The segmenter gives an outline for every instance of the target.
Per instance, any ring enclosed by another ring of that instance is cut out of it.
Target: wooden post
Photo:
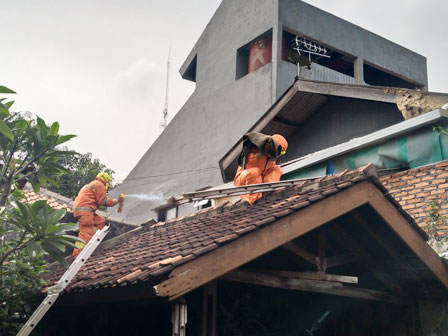
[[[187,305],[185,299],[181,298],[179,300],[175,301],[172,305],[172,325],[173,327],[172,332],[172,336],[186,336],[187,313]]]
[[[325,227],[322,227],[318,228],[318,258],[317,267],[319,272],[323,272],[325,273],[327,267],[326,263],[326,258],[325,254],[326,250],[326,238]]]
[[[215,280],[208,283],[203,286],[203,294],[202,317],[202,329],[201,336],[216,336],[216,318],[217,296],[217,281]]]

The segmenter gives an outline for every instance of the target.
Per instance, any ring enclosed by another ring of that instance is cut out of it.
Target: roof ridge
[[[260,199],[256,201],[255,205],[260,205],[269,202],[277,200],[285,197],[294,195],[300,192],[317,189],[321,187],[333,185],[357,178],[356,182],[369,178],[378,179],[378,173],[376,167],[370,163],[354,170],[344,170],[344,171],[332,176],[328,175],[318,178],[312,178],[305,180],[302,185],[286,186],[280,190],[268,192]],[[191,213],[185,216],[162,222],[158,222],[151,225],[153,227],[166,226],[167,224],[178,223],[184,223],[204,218],[221,214],[221,213],[249,207],[252,206],[245,202],[239,200],[229,204],[226,202],[218,206],[208,208],[208,210],[195,213]]]
[[[285,187],[284,189],[277,191],[273,191],[256,202],[260,204],[277,200],[303,192],[314,190],[324,187],[331,186],[349,181],[356,182],[356,183],[369,178],[378,179],[378,173],[376,167],[371,163],[354,170],[345,170],[335,175],[327,175],[323,177],[312,180],[305,180],[302,185],[297,185],[292,188]]]
[[[260,205],[310,190],[315,190],[319,188],[339,184],[348,181],[352,181],[359,182],[368,178],[372,178],[378,180],[378,175],[376,167],[372,164],[369,164],[354,170],[345,170],[333,176],[326,176],[319,178],[304,180],[303,184],[290,187],[285,187],[281,190],[269,192],[254,204]],[[171,224],[180,223],[186,223],[208,217],[220,215],[222,213],[250,207],[249,203],[239,200],[229,204],[226,202],[222,204],[197,213],[192,213],[185,216],[162,222],[157,222],[152,219],[136,228],[106,241],[99,245],[94,254],[122,243],[144,231],[148,231],[159,227],[168,228]],[[122,225],[127,223],[120,222]]]
[[[42,194],[48,197],[54,198],[56,200],[64,203],[67,205],[71,205],[72,202],[73,204],[73,199],[70,198],[62,195],[56,192],[50,190],[46,188],[41,187],[38,193],[35,193],[31,185],[32,184],[27,183],[25,186],[25,189],[33,192],[36,194]]]

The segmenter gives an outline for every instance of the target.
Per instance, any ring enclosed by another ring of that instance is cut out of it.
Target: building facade
[[[169,196],[179,196],[183,193],[221,184],[223,182],[218,164],[219,160],[229,149],[272,105],[293,83],[300,70],[300,75],[307,79],[350,83],[367,84],[425,89],[427,85],[426,58],[346,21],[298,0],[224,0],[212,18],[190,53],[180,71],[183,78],[196,82],[195,91],[164,131],[143,156],[115,193],[154,193],[161,196],[159,201],[145,202],[136,199],[128,200],[125,211],[126,219],[135,222],[142,222],[157,215],[154,211]],[[182,215],[194,209],[186,208],[173,215]],[[306,53],[316,47],[319,55]],[[300,56],[297,52],[297,48],[303,48]]]

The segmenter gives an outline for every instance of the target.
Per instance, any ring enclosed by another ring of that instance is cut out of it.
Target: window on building
[[[195,55],[195,56],[189,65],[183,76],[184,79],[196,82],[197,64],[197,55]]]
[[[318,42],[299,35],[293,34],[283,29],[282,48],[282,60],[296,64],[298,63],[302,66],[308,66],[312,63],[316,63],[325,67],[352,77],[354,77],[354,66],[355,58],[351,56],[340,53],[332,49],[322,45]],[[297,49],[303,50],[299,53]]]
[[[205,200],[200,200],[195,202],[193,205],[198,211],[201,210],[208,208],[212,206],[211,200],[207,199],[203,199]]]
[[[168,208],[160,209],[158,212],[158,220],[159,222],[166,221],[177,218],[178,214],[178,208],[176,207],[172,207]]]
[[[272,29],[256,38],[247,44],[237,50],[236,69],[236,79],[239,79],[271,62],[272,60]]]
[[[382,86],[397,87],[413,89],[418,89],[422,87],[402,79],[386,72],[368,64],[364,63],[364,80],[367,84],[371,85]]]

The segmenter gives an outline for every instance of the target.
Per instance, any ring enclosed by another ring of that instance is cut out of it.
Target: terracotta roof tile
[[[290,187],[271,193],[251,206],[246,203],[237,202],[232,205],[210,209],[203,218],[204,213],[193,215],[163,223],[158,223],[144,226],[138,229],[125,241],[118,242],[116,246],[106,245],[90,258],[66,290],[71,291],[87,290],[98,287],[124,285],[146,280],[166,274],[175,267],[213,250],[251,232],[280,218],[288,215],[339,191],[376,174],[376,170],[372,171],[371,165],[352,171],[347,171],[336,176],[323,179],[319,182],[315,180],[308,181],[301,186]],[[55,282],[63,274],[63,269],[59,267],[50,274],[49,283]]]
[[[26,199],[26,203],[32,204],[33,203],[40,200],[45,200],[50,207],[56,210],[59,209],[64,209],[68,212],[71,212],[71,204],[72,200],[68,198],[58,194],[50,191],[42,187],[41,190],[37,195],[31,188],[28,184],[23,191],[25,195]]]

